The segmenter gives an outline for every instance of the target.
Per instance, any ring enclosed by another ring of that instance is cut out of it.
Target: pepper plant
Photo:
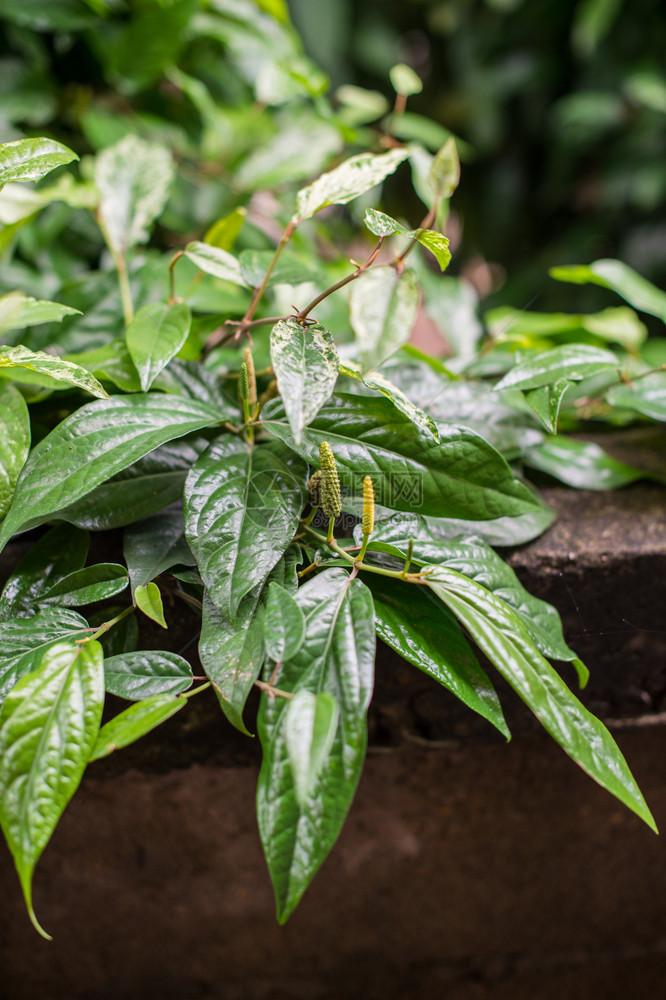
[[[377,637],[510,738],[494,684],[476,655],[481,651],[570,757],[654,830],[653,818],[610,732],[581,703],[549,661],[570,663],[583,686],[588,672],[565,641],[557,610],[528,594],[492,546],[521,543],[541,533],[554,516],[523,476],[526,467],[554,470],[560,420],[580,420],[593,404],[605,413],[663,416],[664,373],[640,357],[641,323],[627,306],[592,317],[489,316],[485,333],[461,280],[440,275],[451,259],[443,228],[460,169],[452,139],[434,156],[385,136],[377,149],[349,156],[296,192],[280,190],[275,214],[283,225],[272,252],[235,249],[244,220],[232,212],[207,240],[189,241],[167,254],[143,250],[167,200],[174,169],[168,149],[129,135],[83,164],[80,178],[56,181],[59,197],[98,226],[106,248],[82,298],[75,282],[63,285],[60,303],[12,291],[0,299],[0,514],[0,545],[26,550],[0,595],[0,820],[35,928],[31,889],[35,866],[87,766],[133,742],[187,706],[193,696],[216,698],[229,724],[248,734],[255,728],[245,704],[254,688],[261,693],[256,727],[263,753],[256,814],[281,921],[288,919],[340,833],[364,764]],[[0,147],[0,182],[22,185],[75,160],[75,154],[52,139],[27,139]],[[663,309],[661,294],[616,264],[598,262],[557,276],[604,283],[645,311]],[[417,225],[399,222],[377,208],[380,184],[409,165],[426,213]],[[407,344],[421,304],[442,322],[456,353],[445,364]],[[201,671],[169,648],[169,619],[178,600],[197,631]],[[363,259],[349,263],[333,249],[337,221],[362,220],[366,231],[353,237]],[[86,564],[91,532],[106,532],[110,551],[121,528],[123,561]],[[166,629],[163,650],[142,648],[139,624],[148,617]],[[102,723],[105,692],[128,700],[129,707]],[[588,340],[558,341],[572,327]]]

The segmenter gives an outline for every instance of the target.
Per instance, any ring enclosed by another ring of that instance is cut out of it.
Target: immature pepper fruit
[[[243,356],[243,362],[246,369],[248,385],[248,393],[247,398],[250,411],[253,412],[257,404],[257,390],[255,368],[252,353],[250,348],[245,348]]]
[[[322,474],[321,470],[317,470],[308,481],[307,486],[310,502],[312,507],[319,507],[321,504],[321,486]]]
[[[330,518],[338,517],[342,512],[340,483],[334,456],[330,446],[327,442],[321,442],[320,447],[321,487],[321,507],[324,514]]]
[[[372,532],[374,528],[375,506],[375,500],[373,483],[371,476],[365,476],[363,480],[363,509],[361,529],[364,536],[369,536]]]

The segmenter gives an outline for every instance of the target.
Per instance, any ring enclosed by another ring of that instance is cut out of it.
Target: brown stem
[[[334,292],[350,283],[371,267],[375,261],[381,249],[385,237],[380,237],[374,250],[363,264],[357,266],[356,270],[321,293],[294,317],[301,323],[315,307],[322,301]]]

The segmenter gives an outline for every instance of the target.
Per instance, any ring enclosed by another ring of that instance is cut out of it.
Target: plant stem
[[[363,264],[357,266],[356,270],[331,286],[316,297],[303,309],[296,315],[296,319],[301,323],[315,307],[322,301],[334,292],[350,283],[371,267],[375,261],[380,251],[385,237],[380,237],[374,250]]]
[[[241,323],[241,329],[243,332],[247,329],[250,322],[267,286],[271,275],[283,250],[290,238],[295,228],[294,220],[292,218],[287,225],[279,241],[272,259],[261,283],[255,290],[249,307]]]
[[[169,305],[173,305],[176,300],[175,291],[175,266],[179,259],[184,256],[184,251],[177,251],[169,265],[169,290],[170,292],[168,302]]]
[[[186,692],[180,694],[177,696],[184,699],[188,699],[211,687],[212,683],[210,680],[205,683]]]
[[[271,696],[284,698],[291,701],[294,697],[293,694],[273,686],[267,682],[259,680],[255,680],[254,685]]]
[[[422,569],[415,573],[408,573],[404,570],[391,570],[369,564],[363,561],[360,557],[363,551],[356,557],[350,555],[348,551],[340,546],[334,538],[330,540],[312,529],[311,527],[307,527],[307,531],[322,544],[326,544],[330,549],[343,558],[355,569],[366,571],[379,575],[405,581],[409,583],[425,583]]]
[[[116,624],[125,618],[135,610],[133,606],[129,606],[112,619],[103,623],[93,633],[93,634],[85,638],[76,640],[77,643],[83,644],[95,640],[105,633]]]

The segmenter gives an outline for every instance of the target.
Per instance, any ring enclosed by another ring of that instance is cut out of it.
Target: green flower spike
[[[334,519],[341,514],[342,508],[341,502],[340,483],[334,456],[330,446],[327,442],[322,442],[320,446],[321,486],[321,506],[323,513],[329,517],[329,524],[327,540],[332,542],[333,536]]]

